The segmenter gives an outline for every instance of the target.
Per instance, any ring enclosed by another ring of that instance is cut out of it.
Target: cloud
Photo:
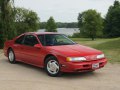
[[[72,22],[77,21],[77,19],[78,13],[79,13],[85,10],[91,9],[95,9],[102,14],[103,17],[106,14],[109,7],[109,6],[113,4],[114,0],[15,0],[15,6],[22,7],[24,7],[28,9],[34,10],[38,15],[41,19],[41,21],[45,21],[51,16],[53,16],[54,17],[56,21],[65,22]]]

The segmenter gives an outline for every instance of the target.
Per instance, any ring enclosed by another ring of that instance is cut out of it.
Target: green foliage
[[[80,38],[81,37],[80,33],[74,33],[72,36],[72,38]]]
[[[50,17],[48,21],[47,20],[46,28],[46,32],[57,32],[57,26],[53,17]]]
[[[30,10],[23,8],[16,8],[15,11],[15,26],[17,31],[17,35],[19,35],[26,32],[30,32],[37,31],[39,28],[39,23],[40,25],[39,19],[36,13]]]
[[[0,44],[1,42],[0,48],[2,48],[4,41],[6,41],[8,39],[12,39],[12,37],[14,37],[16,32],[15,32],[14,28],[15,30],[14,25],[14,9],[13,2],[12,1],[14,0],[0,0],[0,15],[1,13],[0,18],[1,23],[0,32],[2,33],[1,36]]]
[[[103,36],[110,37],[120,37],[120,2],[116,0],[115,2],[114,0],[114,5],[109,7],[109,9],[105,19],[105,24],[104,33],[105,35]]]
[[[0,48],[2,48],[4,44],[5,41],[8,40],[9,40],[18,35],[25,32],[29,32],[30,30],[30,32],[35,31],[39,29],[39,19],[36,13],[30,10],[29,10],[22,8],[16,8],[15,10],[14,4],[14,0],[0,0]]]
[[[101,13],[96,12],[96,10],[90,10],[92,9],[85,11],[79,14],[78,19],[78,26],[80,30],[80,32],[83,36],[92,38],[92,40],[95,40],[93,39],[97,37],[100,36],[98,37],[102,36],[103,32],[102,34],[103,30],[102,32],[103,28],[103,20],[100,14]]]
[[[3,35],[2,26],[2,22],[0,17],[0,48],[4,47],[3,46],[3,41],[4,43],[3,39]],[[0,16],[1,18],[1,14],[0,12]]]
[[[65,23],[58,22],[56,23],[58,28],[78,28],[78,26],[77,22]]]
[[[48,23],[45,22],[41,22],[39,25],[40,30],[41,29],[45,29],[46,28],[46,24]]]

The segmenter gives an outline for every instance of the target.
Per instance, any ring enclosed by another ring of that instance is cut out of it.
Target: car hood
[[[47,50],[53,51],[58,53],[62,53],[60,54],[71,57],[85,56],[93,55],[97,55],[103,53],[100,51],[95,49],[85,46],[77,44],[73,45],[68,45],[54,46],[50,46],[46,47],[49,49]]]

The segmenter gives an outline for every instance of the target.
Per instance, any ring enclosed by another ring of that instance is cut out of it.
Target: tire
[[[8,54],[8,59],[11,64],[15,64],[16,63],[14,51],[11,49],[9,49]]]
[[[51,56],[47,58],[45,62],[45,69],[48,75],[54,77],[61,76],[60,66],[58,60],[53,56]]]

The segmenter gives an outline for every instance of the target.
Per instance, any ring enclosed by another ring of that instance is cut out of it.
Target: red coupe
[[[61,74],[61,72],[80,72],[93,71],[100,68],[104,67],[104,66],[107,62],[107,61],[104,55],[101,51],[88,47],[80,45],[76,43],[69,39],[66,35],[62,34],[46,32],[42,33],[38,32],[27,32],[29,33],[25,33],[17,37],[12,40],[5,42],[4,47],[4,52],[5,56],[7,56],[9,60],[9,62],[13,64],[17,62],[17,61],[22,62],[33,65],[38,67],[45,68],[46,72],[51,76],[57,76]]]

